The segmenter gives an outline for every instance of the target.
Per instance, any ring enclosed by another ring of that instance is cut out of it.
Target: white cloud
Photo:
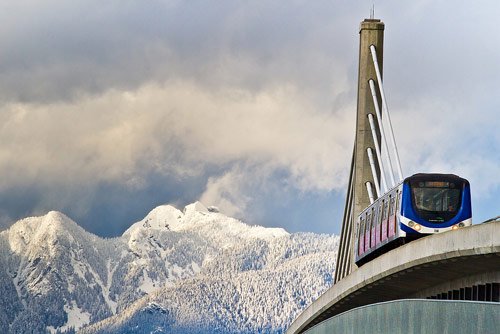
[[[0,119],[3,125],[0,135],[0,172],[10,177],[1,179],[3,187],[35,181],[75,183],[106,181],[118,181],[141,187],[141,176],[153,171],[186,177],[200,174],[207,165],[223,166],[238,161],[246,161],[253,165],[262,164],[267,170],[284,169],[290,172],[290,183],[302,190],[328,190],[343,187],[346,166],[345,161],[350,151],[349,139],[353,124],[347,109],[334,113],[318,110],[291,85],[255,94],[240,89],[228,89],[210,92],[190,82],[170,82],[163,85],[146,85],[135,91],[110,91],[100,96],[88,96],[72,102],[45,104],[10,104],[2,107]]]
[[[492,191],[500,186],[500,180],[493,176],[500,175],[500,165],[498,161],[498,155],[500,144],[500,136],[494,133],[495,121],[490,108],[477,112],[479,107],[473,99],[464,99],[446,100],[437,96],[432,99],[418,99],[396,107],[396,116],[394,120],[404,171],[408,174],[422,172],[453,173],[469,179],[474,189],[473,196],[477,198],[484,198],[490,196]]]
[[[209,206],[217,206],[224,214],[235,217],[241,217],[244,213],[251,198],[246,194],[243,188],[248,180],[248,175],[238,169],[234,169],[219,177],[209,177],[206,188],[199,200]]]

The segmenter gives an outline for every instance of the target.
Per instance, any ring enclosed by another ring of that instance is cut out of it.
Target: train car
[[[356,226],[355,243],[355,262],[359,266],[387,251],[404,243],[426,235],[448,231],[472,225],[472,218],[470,185],[467,180],[452,174],[416,174],[407,178],[376,200],[359,215]]]

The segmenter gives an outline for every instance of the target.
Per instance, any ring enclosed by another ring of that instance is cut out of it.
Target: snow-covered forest
[[[69,218],[58,212],[51,212],[44,216],[26,218],[0,233],[0,333],[7,333],[282,333],[300,312],[332,284],[339,237],[306,233],[289,234],[283,229],[248,225],[219,213],[216,208],[207,208],[198,202],[187,206],[182,212],[169,205],[157,207],[142,220],[134,224],[119,238],[102,239],[85,231]]]

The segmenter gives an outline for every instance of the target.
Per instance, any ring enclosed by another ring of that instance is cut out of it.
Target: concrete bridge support
[[[356,132],[352,163],[342,226],[341,238],[335,274],[335,283],[349,274],[355,267],[352,245],[355,221],[360,212],[371,203],[366,188],[366,182],[374,183],[367,152],[367,147],[375,151],[373,138],[368,120],[368,114],[376,114],[368,80],[373,79],[378,85],[375,69],[370,52],[370,45],[376,46],[379,67],[382,72],[383,55],[384,23],[377,19],[365,19],[360,26],[360,36],[358,82],[357,116],[356,121]],[[380,133],[378,136],[380,144]],[[378,101],[382,101],[379,96]]]

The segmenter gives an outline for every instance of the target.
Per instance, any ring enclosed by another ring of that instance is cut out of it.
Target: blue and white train
[[[377,200],[363,211],[358,218],[355,239],[355,261],[358,266],[367,262],[390,249],[397,247],[401,244],[418,238],[422,236],[458,229],[472,224],[472,218],[470,185],[467,180],[452,174],[416,174],[407,178]]]

